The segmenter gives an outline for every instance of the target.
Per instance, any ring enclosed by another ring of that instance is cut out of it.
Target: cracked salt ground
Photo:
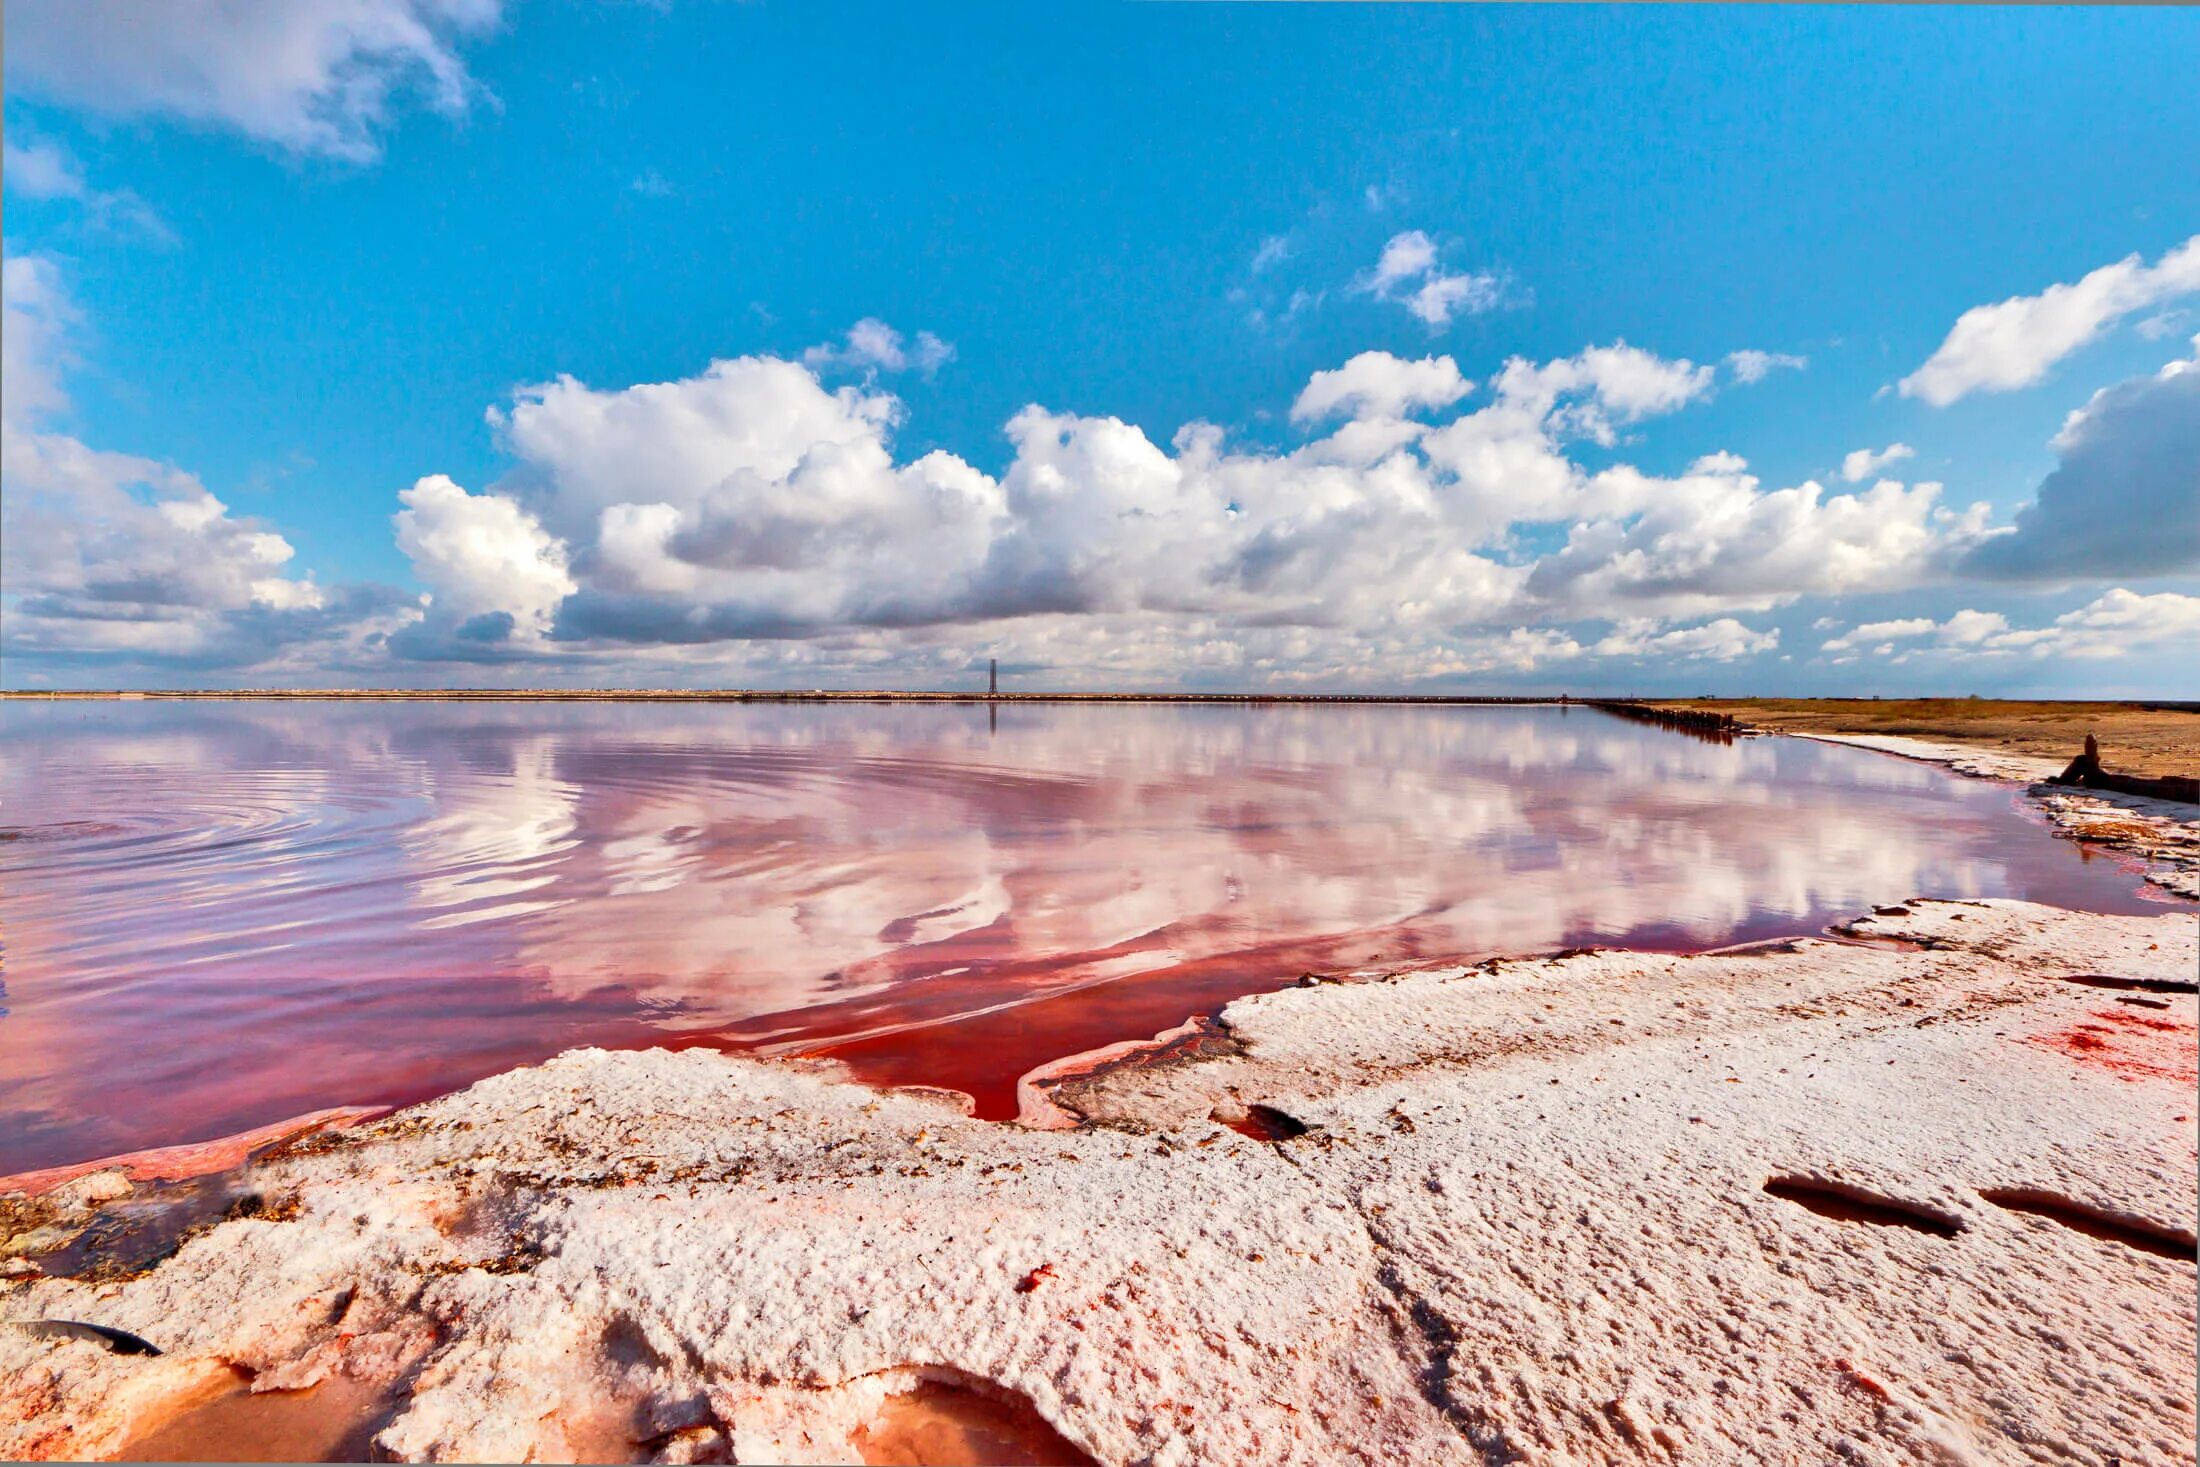
[[[842,1461],[1005,1450],[1103,1462],[2192,1462],[2195,995],[2171,987],[2200,971],[2193,915],[2106,918],[2014,903],[1911,902],[1854,924],[1874,945],[1807,941],[1689,957],[1596,951],[1297,988],[1230,1004],[1198,1047],[1160,1050],[1044,1087],[1080,1127],[1046,1132],[974,1121],[943,1097],[867,1091],[831,1073],[695,1053],[577,1051],[257,1166],[250,1184],[279,1207],[212,1227],[141,1277],[95,1284],[43,1278],[8,1285],[0,1316],[81,1319],[144,1336],[165,1354],[123,1358],[89,1341],[0,1330],[0,1454],[112,1456],[249,1380],[255,1392],[335,1391],[379,1453],[419,1459]],[[1018,1445],[918,1445],[925,1394],[965,1401]],[[2144,980],[2154,1028],[2095,1018],[2115,998],[2073,974]],[[2124,1065],[2038,1040],[2097,1024]],[[1935,1229],[1843,1216],[1831,1198],[1942,1222]],[[1257,1139],[1210,1117],[1262,1118]]]

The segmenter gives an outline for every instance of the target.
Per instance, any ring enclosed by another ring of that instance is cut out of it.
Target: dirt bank
[[[2104,764],[2119,771],[2143,775],[2200,775],[2200,709],[2124,702],[2069,702],[1955,698],[1927,699],[1707,699],[1662,701],[1654,706],[1731,714],[1744,725],[1777,732],[1898,736],[2053,763],[2058,771],[2080,751],[2089,732],[2099,737]]]
[[[449,1460],[909,1460],[927,1453],[1117,1462],[2192,1462],[2195,917],[2105,918],[2013,903],[1917,903],[1858,920],[1848,942],[1808,940],[1698,956],[1592,952],[1311,985],[1230,1004],[1207,1037],[1045,1085],[1077,1128],[1043,1131],[972,1121],[948,1097],[864,1090],[832,1072],[695,1053],[578,1051],[255,1164],[246,1206],[143,1274],[98,1284],[40,1277],[6,1283],[0,1318],[80,1321],[137,1335],[164,1354],[120,1354],[79,1333],[0,1328],[0,1456],[101,1456],[205,1440]]]

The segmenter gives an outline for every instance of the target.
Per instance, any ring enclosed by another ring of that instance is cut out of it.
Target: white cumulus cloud
[[[431,614],[450,619],[459,637],[476,641],[538,643],[547,635],[559,603],[578,588],[567,569],[566,547],[514,500],[495,494],[472,495],[445,475],[424,477],[398,496],[403,507],[394,517],[396,542],[432,595]]]
[[[1964,609],[1939,622],[1929,618],[1909,618],[1864,624],[1820,644],[1823,653],[1846,653],[1868,648],[1883,655],[1895,653],[1899,643],[1921,644],[1898,655],[1898,662],[1937,652],[1976,656],[2014,656],[2112,659],[2160,648],[2194,644],[2200,637],[2200,597],[2169,592],[2148,595],[2117,587],[2040,627],[2013,627],[2004,613]]]
[[[1589,438],[1608,447],[1614,440],[1614,427],[1669,413],[1709,395],[1714,384],[1714,369],[1682,359],[1666,359],[1621,341],[1539,365],[1514,357],[1493,384],[1501,396],[1545,414],[1557,411],[1560,430]],[[1561,408],[1559,399],[1571,396],[1576,399]]]
[[[59,370],[67,361],[65,334],[76,315],[52,260],[26,255],[5,260],[0,342],[6,356],[0,400],[0,582],[9,601],[5,643],[16,652],[218,658],[256,640],[260,656],[322,627],[306,613],[320,612],[330,600],[312,580],[289,573],[295,550],[284,537],[256,519],[237,516],[188,472],[152,458],[96,449],[53,425],[68,405]]]
[[[1656,621],[1634,621],[1622,624],[1593,647],[1598,655],[1638,658],[1727,661],[1776,650],[1779,642],[1778,628],[1756,631],[1729,616],[1694,626],[1660,632]]]
[[[1901,393],[1937,407],[1947,405],[1974,391],[2006,392],[2038,382],[2056,362],[2095,339],[2105,329],[2129,314],[2200,290],[2200,236],[2195,236],[2147,266],[2137,253],[2091,272],[2074,283],[2056,283],[2036,295],[2015,297],[1964,311],[1933,356],[1899,383]]]
[[[1285,647],[1256,669],[1264,681],[1289,676],[1292,656],[1322,667],[1349,658],[1335,638],[1394,638],[1396,665],[1452,666],[1470,641],[1479,659],[1644,654],[1735,658],[1776,645],[1732,618],[1808,595],[1895,588],[1933,577],[1977,535],[1984,511],[1949,512],[1932,485],[1883,484],[1862,495],[1829,495],[1816,483],[1768,491],[1734,453],[1706,453],[1681,476],[1659,477],[1622,465],[1589,472],[1568,451],[1574,441],[1615,443],[1619,428],[1683,409],[1712,391],[1713,369],[1616,342],[1556,360],[1505,362],[1483,407],[1458,410],[1471,386],[1451,358],[1365,353],[1311,378],[1292,408],[1302,426],[1342,418],[1288,452],[1237,445],[1223,429],[1194,421],[1161,442],[1133,423],[1027,405],[1005,425],[1012,456],[998,478],[945,451],[902,462],[892,448],[904,407],[873,384],[830,388],[805,366],[760,356],[718,362],[690,379],[600,390],[566,377],[522,390],[490,419],[518,466],[480,499],[503,503],[564,553],[522,555],[532,612],[479,595],[469,614],[511,613],[563,647],[662,647],[993,629],[1098,656],[1067,628],[1083,623],[1175,660],[1167,627],[1202,627],[1200,646]],[[1583,619],[1626,624],[1597,651],[1567,628]],[[1566,529],[1560,549],[1523,556],[1519,537]]]
[[[1860,493],[1761,484],[1741,455],[1715,448],[1669,476],[1581,452],[1710,396],[1714,369],[1616,341],[1550,360],[1503,361],[1476,402],[1455,359],[1364,353],[1309,378],[1291,406],[1303,441],[1272,447],[1196,420],[1165,436],[1123,419],[1026,404],[1004,423],[1006,461],[996,474],[943,450],[907,458],[894,444],[907,409],[872,373],[836,386],[811,365],[761,355],[715,361],[688,378],[597,388],[567,375],[521,388],[486,417],[511,469],[476,490],[432,473],[397,494],[392,530],[427,598],[315,584],[275,529],[233,512],[188,474],[156,461],[97,452],[54,430],[70,310],[49,262],[10,261],[6,368],[9,647],[60,657],[131,650],[147,660],[363,669],[370,678],[404,679],[407,658],[532,663],[547,678],[615,665],[623,675],[722,680],[731,668],[802,680],[923,681],[999,652],[1065,683],[1398,684],[1650,659],[1731,662],[1777,654],[1778,634],[1747,619],[1805,596],[1902,590],[1941,581],[1986,532],[1985,510],[1943,506],[1937,485],[1882,482]],[[888,342],[858,333],[834,353],[861,350],[883,371]]]
[[[10,86],[76,107],[118,116],[157,114],[231,130],[290,151],[359,161],[376,157],[397,97],[413,94],[446,116],[464,113],[479,90],[457,49],[460,41],[493,28],[501,15],[501,0],[160,0],[12,0],[6,18]]]
[[[295,553],[285,537],[250,520],[238,519],[193,476],[157,460],[92,449],[68,435],[17,431],[10,427],[3,456],[8,489],[7,583],[10,594],[52,597],[38,608],[44,615],[100,612],[129,620],[188,620],[192,612],[240,609],[255,603],[280,608],[319,605],[319,594],[309,581],[291,581],[282,570]]]
[[[1851,484],[1860,482],[1893,463],[1914,457],[1914,450],[1904,443],[1896,442],[1881,450],[1860,449],[1849,452],[1843,459],[1840,472],[1843,480]]]
[[[1964,568],[1984,577],[2044,581],[2176,574],[2200,570],[2200,340],[2194,356],[2099,391],[2068,420],[2053,442],[2060,463],[2041,483],[2034,502],[2019,511],[2012,531],[1979,545]]]
[[[954,346],[930,331],[919,331],[913,341],[906,343],[901,333],[880,319],[868,317],[857,321],[840,344],[827,343],[808,348],[803,354],[803,363],[817,370],[847,369],[897,372],[913,368],[928,378],[954,357]]]
[[[1315,372],[1292,406],[1291,419],[1300,422],[1317,420],[1343,410],[1358,416],[1399,417],[1414,409],[1447,406],[1464,396],[1474,385],[1462,376],[1453,358],[1448,355],[1406,360],[1380,350],[1357,354],[1338,369]]]
[[[1808,366],[1808,359],[1803,356],[1752,349],[1743,349],[1729,353],[1726,359],[1737,380],[1745,384],[1753,384],[1762,380],[1775,369],[1802,370]]]
[[[1483,314],[1503,302],[1506,286],[1500,275],[1484,272],[1452,273],[1442,268],[1436,243],[1424,231],[1414,230],[1394,234],[1386,243],[1373,270],[1362,276],[1356,288],[1384,300],[1399,303],[1433,330],[1444,330],[1458,314]]]
[[[2036,638],[2026,634],[2011,634],[2026,650],[2046,654],[2115,659],[2150,647],[2200,647],[2200,597],[2171,592],[2144,594],[2117,587],[2078,609],[2060,616]]]

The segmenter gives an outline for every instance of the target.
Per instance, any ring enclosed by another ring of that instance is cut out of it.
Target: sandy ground
[[[2193,1460],[2196,917],[2102,917],[2012,903],[1920,902],[1859,919],[1849,935],[1686,957],[1601,951],[1319,983],[1232,1003],[1200,1041],[1050,1084],[1047,1100],[1083,1123],[1058,1131],[974,1122],[948,1096],[865,1090],[832,1071],[695,1053],[578,1051],[381,1120],[309,1138],[243,1175],[244,1200],[152,1269],[98,1283],[19,1275],[1,1289],[0,1456],[49,1458],[260,1450],[459,1460],[1750,1463],[2188,1463]],[[40,1205],[76,1217],[132,1185],[118,1169],[65,1180]],[[28,1320],[83,1321],[140,1336],[164,1354],[124,1354]]]
[[[2088,732],[2099,737],[2104,765],[2116,771],[2149,776],[2200,775],[2200,710],[2149,708],[2136,703],[2100,703],[1940,698],[1932,699],[1681,699],[1656,706],[1727,712],[1751,727],[1780,732],[1899,736],[2054,763],[2056,773],[2081,751]]]

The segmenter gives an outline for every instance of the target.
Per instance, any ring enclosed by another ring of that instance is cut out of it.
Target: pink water
[[[0,1031],[0,1173],[225,1134],[327,1105],[413,1100],[582,1043],[838,1053],[869,1078],[969,1089],[989,1116],[1012,1114],[1014,1077],[1047,1059],[1158,1030],[1313,968],[1609,943],[1691,948],[1799,932],[1907,895],[2015,896],[2104,911],[2153,910],[2132,868],[2052,837],[2011,789],[1880,756],[1784,738],[1718,745],[1576,708],[1023,705],[909,705],[146,703],[0,704],[0,933],[7,963]]]

